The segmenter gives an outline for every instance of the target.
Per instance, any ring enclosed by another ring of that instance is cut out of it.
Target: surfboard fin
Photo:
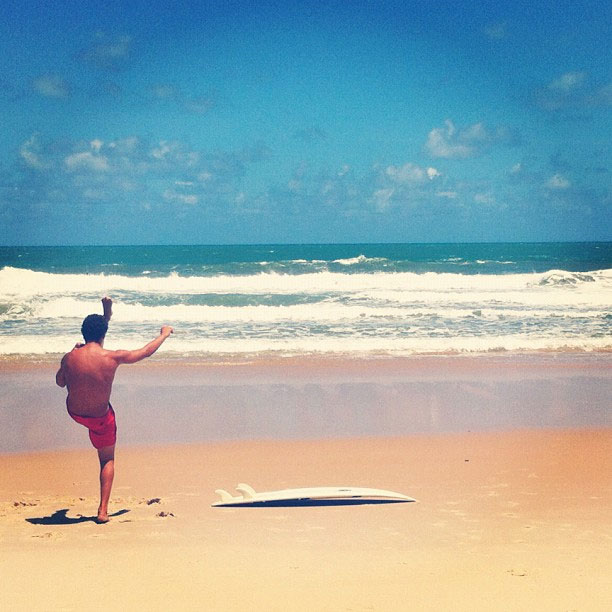
[[[218,489],[214,492],[219,495],[220,495],[222,503],[229,503],[233,501],[234,499],[232,495],[226,491],[221,489]]]
[[[247,484],[241,483],[237,485],[236,490],[242,494],[245,500],[250,500],[254,498],[256,494],[255,490]]]

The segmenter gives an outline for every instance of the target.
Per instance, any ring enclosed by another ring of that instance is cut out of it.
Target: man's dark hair
[[[91,341],[96,342],[100,342],[106,335],[108,328],[108,322],[102,315],[96,314],[91,314],[85,318],[82,324],[81,331],[86,343]]]

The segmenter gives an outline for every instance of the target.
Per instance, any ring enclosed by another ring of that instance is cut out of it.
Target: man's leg
[[[114,477],[114,458],[115,444],[98,449],[98,454],[100,462],[100,503],[97,518],[98,522],[103,523],[109,521],[108,514],[108,505]]]

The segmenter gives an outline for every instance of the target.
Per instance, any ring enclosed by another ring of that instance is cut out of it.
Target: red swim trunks
[[[89,436],[92,444],[96,449],[100,449],[104,447],[116,444],[116,423],[114,410],[110,404],[108,410],[102,417],[85,417],[72,414],[68,411],[69,415],[78,423],[89,429]]]

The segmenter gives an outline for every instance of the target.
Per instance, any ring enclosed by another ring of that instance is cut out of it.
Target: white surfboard
[[[350,487],[320,487],[300,488],[263,492],[257,492],[247,484],[241,483],[236,486],[237,495],[232,495],[223,489],[217,489],[216,493],[221,496],[221,500],[212,504],[214,507],[272,505],[324,505],[360,503],[376,503],[413,502],[417,500],[403,494],[386,490],[372,488]]]

